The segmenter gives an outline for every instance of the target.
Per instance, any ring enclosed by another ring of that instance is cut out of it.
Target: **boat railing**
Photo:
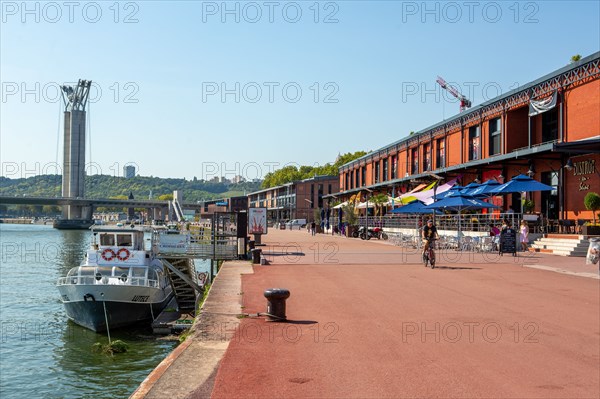
[[[99,279],[95,276],[69,276],[67,277],[62,277],[58,279],[57,285],[112,285],[135,286],[159,288],[159,281],[142,277],[128,277],[124,279],[120,277],[104,276]]]
[[[193,232],[182,232],[178,234],[158,234],[153,237],[152,242],[153,252],[163,257],[169,256],[180,257],[191,257],[213,259],[237,259],[238,241],[236,235],[220,233],[212,237],[209,229],[204,229],[200,235]]]

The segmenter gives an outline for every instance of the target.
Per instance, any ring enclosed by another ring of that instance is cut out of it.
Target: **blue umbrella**
[[[459,193],[454,193],[427,206],[423,209],[428,210],[439,209],[444,208],[450,210],[454,210],[459,211],[468,209],[498,208],[495,205],[487,203],[469,195],[458,192]]]
[[[444,213],[437,210],[425,209],[426,205],[422,202],[418,200],[415,200],[401,207],[393,209],[390,213],[405,214],[430,214],[434,212],[437,214],[442,214]]]
[[[478,187],[466,193],[467,194],[476,197],[486,197],[491,196],[490,190],[492,190],[498,186],[500,185],[500,183],[494,179],[490,179],[483,183]]]
[[[490,204],[460,192],[456,192],[448,196],[425,207],[424,209],[444,209],[458,211],[458,235],[460,238],[461,226],[461,216],[460,212],[463,210],[470,209],[497,208],[497,206]]]
[[[454,186],[445,192],[438,194],[436,192],[436,200],[439,200],[455,194],[461,192],[465,187],[457,185]]]
[[[512,179],[508,182],[495,187],[489,191],[490,194],[494,194],[496,195],[501,194],[521,192],[548,191],[555,189],[550,186],[537,181],[528,176],[522,174],[512,178]]]

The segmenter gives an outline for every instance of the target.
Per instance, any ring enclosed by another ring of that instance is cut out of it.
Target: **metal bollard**
[[[267,298],[267,313],[268,321],[286,321],[286,299],[289,298],[290,294],[289,290],[280,288],[270,288],[272,289],[267,289],[264,293],[265,298]]]
[[[256,248],[251,250],[252,256],[252,263],[255,264],[260,264],[262,249],[258,248]]]

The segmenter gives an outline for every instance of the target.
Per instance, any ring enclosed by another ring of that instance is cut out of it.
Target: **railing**
[[[98,280],[95,276],[70,276],[68,277],[62,277],[58,279],[57,285],[113,285],[136,286],[159,288],[159,284],[158,280],[147,279],[143,277],[129,277],[124,281],[120,277],[104,276]]]
[[[237,259],[238,242],[236,234],[220,234],[216,235],[214,241],[211,236],[211,232],[209,228],[205,228],[194,232],[183,232],[179,234],[157,234],[153,239],[153,251],[160,257],[187,257],[211,259],[218,260]]]
[[[522,219],[523,215],[519,213],[490,213],[488,214],[462,214],[460,220],[460,230],[464,232],[470,231],[477,232],[489,231],[489,224],[496,226],[500,225],[505,218],[512,226],[516,228]],[[420,228],[424,221],[432,217],[432,214],[414,215],[403,215],[400,214],[391,216],[368,216],[368,227],[376,227],[398,229],[413,229]],[[457,214],[449,215],[435,215],[436,226],[438,230],[458,230],[458,224],[459,220]],[[363,217],[358,217],[356,225],[363,226],[367,224],[367,218]],[[330,219],[330,226],[338,226],[338,218],[334,217]]]

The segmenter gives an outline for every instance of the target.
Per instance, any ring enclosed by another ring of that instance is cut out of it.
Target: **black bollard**
[[[257,248],[251,250],[252,256],[252,263],[255,264],[260,264],[260,261],[262,250],[263,249]]]
[[[286,321],[286,299],[289,298],[290,294],[289,290],[285,289],[277,288],[267,289],[264,293],[264,295],[267,299],[267,313],[268,321]]]

